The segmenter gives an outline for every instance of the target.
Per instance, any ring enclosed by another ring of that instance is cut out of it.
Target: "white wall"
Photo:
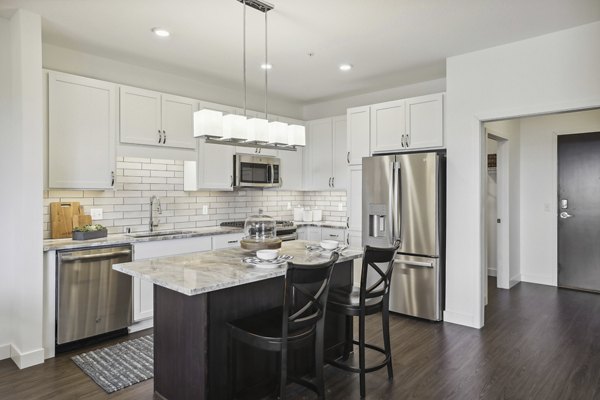
[[[521,118],[521,211],[521,236],[522,240],[521,257],[521,275],[523,281],[556,286],[557,282],[557,134],[572,134],[590,132],[600,132],[600,110],[587,111],[526,118]]]
[[[14,156],[11,144],[14,139],[11,134],[11,64],[10,23],[8,19],[0,18],[0,134],[3,144],[0,148],[0,183],[3,188],[13,187],[14,179],[12,164]],[[0,251],[3,255],[3,259],[0,265],[0,359],[10,358],[10,345],[12,337],[11,311],[13,302],[12,293],[13,282],[12,270],[14,241],[11,229],[0,229]],[[12,206],[8,196],[4,195],[4,190],[0,200],[0,216],[6,228],[14,226],[13,214],[11,210]]]
[[[454,57],[447,59],[446,134],[448,162],[447,175],[447,247],[446,310],[444,316],[445,321],[481,328],[484,323],[482,258],[484,245],[482,241],[485,216],[482,212],[485,197],[482,170],[485,151],[485,139],[482,134],[480,121],[600,106],[600,21],[590,24],[526,40]]]
[[[377,91],[325,101],[308,104],[303,107],[303,120],[310,120],[337,115],[345,115],[347,108],[372,104],[388,101],[442,92],[446,91],[446,80],[443,78],[427,81],[408,85],[405,85]]]
[[[7,243],[3,243],[3,257],[0,281],[8,280],[10,285],[1,298],[8,297],[12,303],[9,319],[0,321],[1,325],[10,324],[11,359],[21,368],[43,362],[42,334],[43,280],[42,243],[42,156],[43,140],[42,119],[41,20],[40,16],[19,9],[10,19],[9,25],[10,49],[10,70],[7,74],[11,80],[10,97],[10,131],[2,135],[1,158],[10,162],[10,167],[2,170],[2,184],[11,189],[3,192],[2,196],[7,206],[2,208],[3,222],[12,236]]]

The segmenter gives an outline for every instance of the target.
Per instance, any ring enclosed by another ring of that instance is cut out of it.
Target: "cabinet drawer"
[[[345,231],[344,229],[330,228],[322,228],[321,237],[322,240],[334,240],[342,242],[346,241],[345,240],[345,234],[344,236]]]
[[[233,234],[228,234],[213,236],[212,239],[212,249],[214,250],[226,248],[240,247],[240,241],[244,235],[243,233],[235,233]]]

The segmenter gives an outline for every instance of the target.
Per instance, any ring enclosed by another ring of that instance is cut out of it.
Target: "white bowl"
[[[324,249],[329,250],[333,250],[339,247],[339,242],[334,240],[324,240],[320,242],[320,246]]]
[[[264,260],[273,260],[277,258],[278,257],[279,251],[270,249],[267,249],[263,250],[257,250],[256,255],[259,259]]]

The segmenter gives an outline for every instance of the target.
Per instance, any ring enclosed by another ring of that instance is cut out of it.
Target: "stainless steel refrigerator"
[[[445,154],[441,152],[427,152],[376,156],[363,158],[362,219],[362,233],[363,245],[378,247],[391,247],[396,239],[401,242],[394,267],[390,292],[390,311],[436,321],[441,321],[444,301],[445,198]]]

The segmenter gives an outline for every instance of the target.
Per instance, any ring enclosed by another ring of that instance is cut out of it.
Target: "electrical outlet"
[[[338,211],[343,211],[343,204],[341,201],[338,205]]]
[[[101,208],[91,208],[90,211],[91,216],[92,220],[99,220],[103,219],[103,209]]]
[[[287,202],[287,210],[290,210],[291,208],[291,202]]]
[[[202,208],[202,213],[203,215],[207,215],[208,213],[208,205],[203,205]]]

